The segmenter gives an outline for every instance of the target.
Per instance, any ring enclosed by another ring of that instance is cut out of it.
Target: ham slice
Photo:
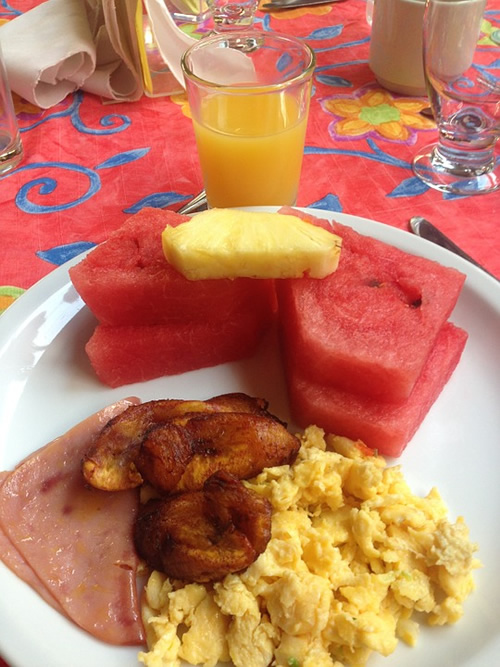
[[[64,610],[46,588],[43,583],[26,561],[10,540],[8,536],[0,527],[0,558],[5,565],[14,572],[17,576],[28,584],[32,588],[49,604],[62,614]],[[0,487],[9,474],[8,472],[0,472]]]
[[[118,402],[93,415],[27,458],[12,472],[6,474],[0,489],[0,543],[3,562],[42,595],[47,602],[60,609],[79,626],[97,638],[108,643],[120,645],[143,644],[144,638],[136,587],[138,560],[133,546],[132,531],[138,506],[137,491],[110,493],[86,487],[81,474],[81,460],[92,439],[107,421],[138,399],[131,399]]]

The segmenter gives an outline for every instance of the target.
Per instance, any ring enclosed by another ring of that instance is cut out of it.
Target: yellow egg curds
[[[372,454],[362,443],[335,436],[324,436],[323,431],[311,425],[304,433],[298,458],[293,465],[266,469],[246,485],[269,499],[273,506],[272,538],[263,554],[245,571],[209,586],[171,581],[162,574],[154,571],[147,582],[143,603],[143,615],[150,651],[139,653],[139,660],[148,667],[178,667],[180,660],[209,667],[231,659],[236,667],[266,667],[271,664],[286,667],[320,667],[363,666],[373,650],[387,657],[401,639],[413,647],[417,641],[418,625],[412,613],[423,612],[431,625],[454,623],[463,615],[463,602],[475,587],[471,572],[481,564],[474,556],[478,546],[469,541],[468,530],[462,518],[451,524],[447,518],[447,509],[435,488],[424,499],[411,494],[399,467],[387,467],[383,458]]]

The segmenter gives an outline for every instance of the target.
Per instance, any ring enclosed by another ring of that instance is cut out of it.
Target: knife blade
[[[262,5],[261,4],[261,9],[272,10],[281,10],[297,8],[317,5],[326,4],[331,4],[335,2],[340,2],[344,0],[272,0]]]
[[[207,199],[205,190],[202,190],[192,199],[178,209],[176,213],[183,214],[187,214],[198,211],[203,208],[207,208]]]
[[[429,221],[424,218],[419,216],[415,216],[410,219],[410,228],[413,233],[446,249],[461,257],[476,266],[499,282],[500,280],[458,246],[442,232]]]

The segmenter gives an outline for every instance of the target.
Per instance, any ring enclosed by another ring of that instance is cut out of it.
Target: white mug
[[[369,65],[377,80],[381,86],[391,91],[412,96],[421,96],[426,95],[426,90],[423,67],[422,36],[423,17],[425,8],[425,0],[374,0],[370,47],[370,54]]]

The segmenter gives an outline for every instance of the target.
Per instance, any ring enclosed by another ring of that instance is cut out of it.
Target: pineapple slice
[[[276,213],[252,212],[233,209],[211,209],[196,215],[190,220],[175,227],[167,226],[162,234],[163,251],[169,263],[189,280],[244,277],[259,278],[299,278],[306,273],[312,278],[322,278],[337,270],[341,246],[341,238],[296,216]]]

